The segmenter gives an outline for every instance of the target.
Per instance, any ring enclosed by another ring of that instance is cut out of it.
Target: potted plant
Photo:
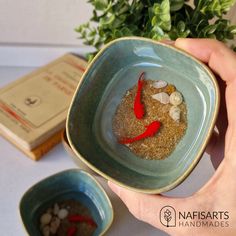
[[[96,47],[96,52],[89,55],[90,60],[103,45],[117,38],[125,36],[140,36],[155,39],[155,40],[168,39],[174,40],[179,37],[204,38],[214,38],[224,42],[233,39],[236,34],[236,25],[231,25],[229,20],[225,19],[224,16],[234,4],[236,0],[195,0],[191,2],[184,0],[133,0],[129,1],[125,0],[88,0],[93,6],[93,15],[89,22],[79,26],[76,30],[84,41],[84,44]]]

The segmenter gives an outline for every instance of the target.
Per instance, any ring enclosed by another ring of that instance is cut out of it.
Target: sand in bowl
[[[86,236],[90,236],[94,235],[94,233],[97,227],[96,222],[94,221],[88,208],[83,205],[78,201],[73,199],[69,199],[59,202],[55,202],[51,207],[47,208],[45,212],[41,215],[39,220],[40,222],[40,229],[43,236],[82,236],[80,235]]]
[[[128,90],[118,106],[114,117],[113,118],[113,131],[117,138],[118,142],[122,139],[135,137],[144,132],[149,124],[154,121],[159,121],[161,124],[159,131],[152,137],[148,137],[125,145],[135,154],[139,157],[150,160],[160,160],[169,156],[173,151],[185,133],[187,128],[187,108],[182,96],[176,89],[174,85],[168,84],[164,81],[159,81],[145,80],[142,89],[141,100],[145,110],[145,114],[142,119],[137,119],[134,113],[134,102],[137,92],[138,86],[136,85]]]

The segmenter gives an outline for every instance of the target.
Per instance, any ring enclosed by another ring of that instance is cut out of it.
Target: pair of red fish
[[[144,78],[145,74],[146,73],[142,72],[138,80],[138,86],[137,91],[134,102],[134,113],[137,119],[141,119],[143,118],[145,114],[145,110],[144,105],[142,102],[142,91],[144,84]],[[146,130],[141,134],[135,137],[131,138],[124,138],[118,142],[122,143],[120,144],[127,144],[132,143],[136,141],[141,140],[145,138],[154,136],[158,131],[161,125],[159,121],[154,121],[147,126],[146,125]]]
[[[89,217],[80,215],[72,215],[68,217],[68,220],[71,222],[77,223],[80,222],[84,222],[88,224],[93,227],[97,227],[97,225],[94,221],[94,220]],[[72,226],[68,228],[67,232],[67,236],[73,236],[75,235],[77,231],[77,227],[76,226]]]

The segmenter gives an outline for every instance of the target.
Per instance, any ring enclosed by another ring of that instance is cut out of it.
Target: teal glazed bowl
[[[76,199],[89,209],[93,218],[98,226],[93,236],[103,235],[111,225],[113,220],[113,209],[110,200],[98,182],[88,173],[82,170],[71,169],[59,173],[49,177],[41,181],[29,189],[23,196],[20,202],[19,208],[22,222],[29,236],[41,236],[39,220],[41,215],[45,210],[56,202],[59,202],[66,199]]]
[[[67,135],[72,149],[80,159],[92,169],[104,177],[122,186],[136,191],[148,193],[158,193],[167,191],[178,185],[189,175],[200,159],[213,130],[219,107],[219,90],[215,77],[205,65],[190,55],[174,47],[148,39],[136,37],[129,37],[115,40],[104,47],[95,57],[84,74],[71,103],[67,119]],[[188,128],[185,135],[168,158],[161,160],[145,160],[136,156],[124,146],[119,144],[112,130],[112,119],[119,104],[126,91],[137,83],[138,76],[145,70],[146,77],[155,80],[164,80],[174,85],[183,94],[187,107]]]

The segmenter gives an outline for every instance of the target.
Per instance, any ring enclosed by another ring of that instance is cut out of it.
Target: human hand
[[[219,136],[214,136],[207,149],[210,154],[214,164],[217,166],[222,158],[223,160],[213,176],[206,185],[201,188],[198,192],[189,197],[183,198],[173,198],[160,195],[150,195],[131,191],[116,185],[109,181],[108,183],[111,189],[118,195],[128,208],[133,215],[140,220],[148,223],[166,232],[171,235],[207,235],[212,235],[216,236],[221,235],[227,236],[236,235],[236,54],[229,49],[223,44],[215,40],[207,39],[179,39],[175,41],[175,46],[188,52],[205,63],[217,74],[223,79],[219,81],[221,92],[221,103],[219,115],[216,125],[219,131]],[[185,227],[177,226],[168,228],[161,224],[158,218],[160,210],[165,206],[172,206],[178,212],[184,211],[191,212],[196,211],[200,212],[229,211],[229,219],[227,219],[230,227]]]

